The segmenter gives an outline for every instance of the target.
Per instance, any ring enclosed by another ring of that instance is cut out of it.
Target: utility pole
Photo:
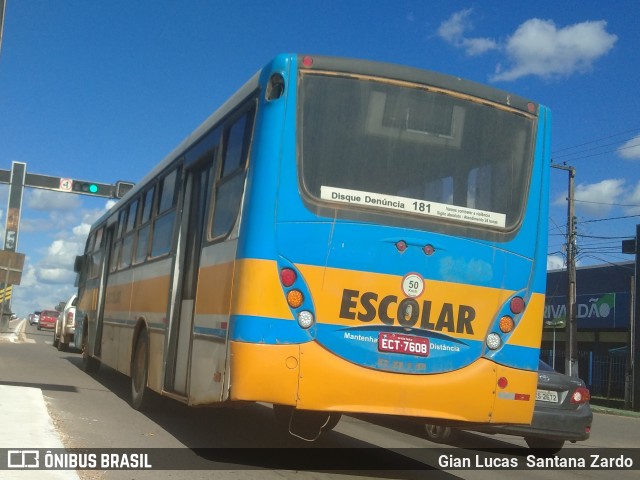
[[[567,272],[568,276],[566,314],[565,363],[565,374],[578,378],[577,322],[576,313],[576,222],[574,210],[574,183],[576,171],[574,167],[563,165],[552,165],[552,167],[567,171],[569,173],[568,196],[567,233]]]
[[[630,407],[636,411],[640,411],[640,366],[637,359],[638,355],[638,345],[640,345],[640,283],[639,279],[640,271],[640,224],[636,224],[636,237],[632,240],[626,240],[622,242],[622,253],[635,255],[635,272],[632,282],[632,309],[631,309],[627,359],[627,370],[625,386],[625,407]]]

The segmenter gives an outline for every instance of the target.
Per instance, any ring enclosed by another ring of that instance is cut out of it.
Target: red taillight
[[[513,297],[510,302],[510,309],[513,314],[518,314],[522,313],[523,310],[524,312],[525,304],[523,298],[519,297]]]
[[[407,243],[403,240],[399,240],[401,241],[396,242],[395,246],[399,252],[403,253],[408,247]]]
[[[280,272],[280,279],[282,284],[286,287],[290,287],[296,280],[297,276],[294,270],[293,270],[289,268],[283,268]]]
[[[584,387],[578,387],[571,396],[570,403],[575,404],[582,404],[587,403],[590,399],[590,393],[588,389]]]
[[[306,67],[310,67],[313,66],[313,59],[312,57],[307,55],[308,56],[304,56],[302,60],[302,64]]]

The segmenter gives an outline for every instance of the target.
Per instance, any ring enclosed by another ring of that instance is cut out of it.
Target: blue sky
[[[508,90],[549,106],[553,113],[553,159],[576,167],[579,262],[583,265],[632,260],[618,251],[622,237],[633,237],[640,218],[640,37],[638,1],[487,1],[277,0],[273,3],[256,0],[137,0],[6,0],[5,26],[0,56],[0,169],[10,170],[13,161],[26,162],[28,172],[111,183],[120,180],[138,181],[271,57],[282,52],[314,53],[391,62],[448,73]],[[21,285],[14,288],[13,309],[20,315],[56,304],[74,292],[73,259],[81,252],[89,226],[110,204],[108,200],[27,188],[24,197],[18,249],[27,256]],[[562,267],[566,216],[567,172],[552,170],[549,252],[549,268]],[[0,231],[5,230],[7,187],[0,186]]]

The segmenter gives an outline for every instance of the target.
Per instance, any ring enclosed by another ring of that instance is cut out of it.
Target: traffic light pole
[[[10,184],[4,243],[5,256],[9,259],[9,265],[0,264],[0,270],[6,267],[7,275],[6,279],[0,278],[0,288],[3,289],[9,286],[9,281],[13,284],[19,284],[19,277],[12,276],[13,280],[9,280],[9,274],[16,264],[20,264],[20,269],[10,273],[21,273],[24,256],[16,253],[17,247],[22,200],[24,187],[38,188],[66,193],[82,194],[99,197],[112,198],[122,198],[135,184],[130,182],[119,181],[114,184],[108,184],[90,181],[28,173],[26,167],[26,163],[20,162],[13,162],[11,171],[0,169],[0,184]],[[0,303],[0,331],[6,331],[10,315],[4,315],[5,311],[10,312],[10,302]]]

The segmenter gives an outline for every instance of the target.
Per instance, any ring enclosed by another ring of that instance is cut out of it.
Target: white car
[[[29,326],[30,325],[39,324],[39,319],[40,311],[36,311],[28,315]]]
[[[73,340],[75,331],[75,319],[77,295],[73,294],[67,301],[56,322],[54,333],[53,346],[59,350],[64,351],[68,349],[69,343]]]

